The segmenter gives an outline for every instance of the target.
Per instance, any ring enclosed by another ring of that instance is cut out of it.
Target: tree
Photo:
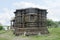
[[[58,23],[49,19],[47,19],[47,25],[49,28],[56,27],[54,28],[58,27]]]
[[[47,20],[47,26],[50,27],[52,26],[53,22],[52,20],[48,19]]]
[[[3,26],[0,26],[0,30],[4,29],[3,28]]]

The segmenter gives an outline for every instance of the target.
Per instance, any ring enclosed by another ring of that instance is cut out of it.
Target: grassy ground
[[[49,31],[50,33],[48,35],[44,35],[43,37],[43,35],[39,36],[30,37],[33,39],[30,40],[60,40],[60,28],[50,28]]]
[[[50,33],[47,35],[34,36],[27,36],[29,37],[25,36],[18,36],[18,37],[14,35],[13,35],[12,31],[8,30],[8,31],[1,30],[0,33],[0,40],[60,40],[60,28],[50,28],[48,29]]]

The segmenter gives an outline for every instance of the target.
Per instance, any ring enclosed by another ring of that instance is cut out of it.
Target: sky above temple
[[[34,8],[35,7],[43,9],[47,9],[48,15],[47,13],[47,18],[50,19],[54,20],[55,21],[60,21],[60,0],[0,0],[0,23],[4,25],[10,25],[10,20],[14,18],[14,13],[13,12],[17,9],[25,8],[29,7],[33,7]]]

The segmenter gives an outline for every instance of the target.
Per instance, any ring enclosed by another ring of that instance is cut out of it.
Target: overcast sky
[[[47,9],[48,13],[47,18],[50,19],[51,19],[55,21],[60,21],[60,0],[0,0],[0,23],[4,25],[10,25],[10,20],[14,17],[14,13],[13,12],[17,9],[25,8],[30,7],[36,7],[40,8]]]

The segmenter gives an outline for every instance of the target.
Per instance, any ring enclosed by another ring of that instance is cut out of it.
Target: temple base
[[[14,33],[16,36],[19,35],[29,36],[30,35],[37,35],[48,34],[49,33],[46,27],[43,27],[39,28],[20,28],[14,31]]]

